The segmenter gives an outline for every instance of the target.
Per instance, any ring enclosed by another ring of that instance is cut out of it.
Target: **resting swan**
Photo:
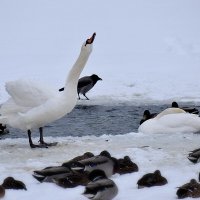
[[[167,108],[155,117],[146,121],[139,126],[138,131],[144,133],[176,133],[180,132],[182,133],[195,132],[199,132],[200,130],[200,118],[198,115],[185,112],[185,111],[179,108]]]
[[[94,33],[91,38],[86,40],[82,46],[80,54],[78,58],[73,66],[70,71],[66,80],[64,92],[61,93],[50,88],[45,88],[40,85],[33,82],[20,80],[15,81],[7,82],[5,87],[7,91],[11,98],[3,104],[0,109],[0,123],[7,124],[12,127],[28,131],[29,143],[31,148],[40,147],[46,147],[51,145],[44,142],[43,137],[43,126],[63,117],[63,116],[72,111],[76,104],[77,98],[76,99],[77,91],[77,85],[79,77],[87,61],[92,50],[92,45],[96,35],[96,33]],[[31,130],[35,128],[39,128],[40,134],[40,144],[38,145],[33,144],[31,137]]]
[[[171,107],[174,108],[179,108],[185,111],[186,112],[194,114],[198,114],[199,112],[197,108],[193,107],[182,107],[180,108],[177,102],[173,101],[175,102],[172,102]],[[155,117],[158,113],[150,113],[150,112],[149,110],[145,110],[143,114],[143,117],[140,122],[140,125],[145,122],[145,121]]]

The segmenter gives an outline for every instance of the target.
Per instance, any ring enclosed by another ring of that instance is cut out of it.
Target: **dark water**
[[[117,135],[118,134],[125,134],[131,132],[137,132],[138,126],[139,128],[139,123],[143,115],[144,110],[148,109],[152,112],[159,112],[166,108],[170,106],[165,104],[166,105],[142,105],[138,106],[130,105],[107,106],[99,105],[77,105],[72,112],[67,115],[61,119],[56,121],[57,122],[52,123],[44,128],[44,136],[81,136],[92,135],[99,136],[105,134]],[[20,130],[9,127],[10,133],[5,135],[1,136],[1,138],[16,138],[27,137],[27,133]],[[35,137],[39,137],[39,131],[34,129],[32,136]],[[200,111],[200,105],[195,105],[196,109],[197,107]]]

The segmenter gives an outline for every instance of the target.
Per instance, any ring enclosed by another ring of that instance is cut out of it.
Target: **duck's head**
[[[93,33],[93,35],[83,43],[81,50],[84,51],[85,51],[89,53],[91,53],[92,49],[92,45],[94,41],[96,34],[97,33]]]
[[[179,108],[178,103],[174,101],[174,103],[173,101],[171,107],[175,108]]]
[[[111,154],[107,151],[105,150],[103,151],[98,155],[103,156],[104,156],[108,158],[111,158]]]
[[[156,170],[155,172],[154,170],[154,174],[157,176],[161,176],[161,174],[160,170]]]
[[[145,110],[143,114],[143,117],[140,122],[140,125],[147,120],[151,118],[151,114],[149,110]]]
[[[197,184],[197,181],[195,179],[191,179],[190,182],[192,184]]]

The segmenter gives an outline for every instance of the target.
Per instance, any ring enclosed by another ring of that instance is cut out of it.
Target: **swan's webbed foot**
[[[49,147],[43,144],[36,145],[32,143],[31,145],[30,143],[30,147],[33,148],[47,148]]]
[[[46,148],[47,148],[51,146],[56,146],[57,144],[57,142],[47,143],[42,140],[39,140],[40,145],[42,146],[46,146]]]
[[[31,148],[49,148],[45,145],[43,144],[35,145],[32,141],[31,136],[31,132],[32,131],[28,130],[29,144]]]
[[[42,127],[39,128],[40,134],[39,144],[37,145],[33,144],[31,137],[31,132],[32,131],[28,130],[29,143],[31,148],[47,148],[51,146],[56,146],[57,144],[57,142],[49,143],[44,142],[43,135],[43,131]]]
[[[46,146],[46,148],[50,147],[51,146],[56,146],[57,144],[57,142],[49,143],[44,142],[43,135],[43,129],[41,126],[39,129],[40,135],[40,137],[39,142],[41,146]]]

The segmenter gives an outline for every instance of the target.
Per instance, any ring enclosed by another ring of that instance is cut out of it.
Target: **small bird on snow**
[[[81,94],[86,97],[86,100],[90,100],[89,99],[86,95],[87,92],[92,89],[97,82],[97,81],[102,80],[102,79],[95,74],[94,74],[90,76],[85,76],[79,79],[77,88],[78,98],[81,99],[79,94]],[[63,88],[59,89],[59,91],[63,91],[64,90],[64,86]]]

